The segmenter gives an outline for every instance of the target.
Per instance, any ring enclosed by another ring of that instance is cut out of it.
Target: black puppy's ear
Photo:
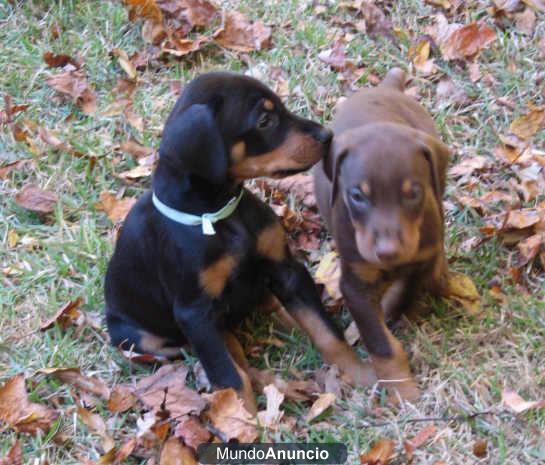
[[[450,156],[450,152],[447,146],[441,141],[439,139],[421,131],[418,131],[420,140],[422,141],[424,155],[430,166],[432,180],[434,193],[439,204],[441,205],[442,198],[445,190],[447,169]]]
[[[347,138],[344,134],[338,137],[334,137],[333,141],[327,154],[323,160],[323,165],[325,174],[332,184],[331,189],[330,206],[334,205],[338,190],[338,178],[340,174],[340,167],[342,162],[348,153],[349,149],[347,145]]]
[[[182,111],[170,115],[165,125],[159,151],[160,157],[165,157],[179,170],[204,179],[214,184],[221,184],[227,182],[228,160],[224,143],[215,120],[213,112],[206,104],[194,104]]]

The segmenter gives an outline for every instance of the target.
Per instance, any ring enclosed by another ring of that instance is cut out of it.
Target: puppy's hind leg
[[[146,330],[137,324],[131,321],[108,314],[107,319],[108,332],[111,340],[111,344],[123,350],[133,351],[138,353],[155,355],[170,358],[175,358],[181,355],[180,349],[181,345],[176,344],[166,338],[158,336]]]

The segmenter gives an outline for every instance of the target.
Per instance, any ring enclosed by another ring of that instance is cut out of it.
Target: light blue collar
[[[221,220],[229,217],[236,209],[243,195],[244,189],[241,189],[240,194],[236,197],[231,198],[225,206],[216,212],[212,213],[205,213],[199,216],[186,213],[179,211],[168,206],[161,202],[155,194],[152,195],[152,202],[159,212],[168,218],[178,223],[191,226],[202,225],[202,232],[206,235],[212,235],[216,234],[213,224]]]

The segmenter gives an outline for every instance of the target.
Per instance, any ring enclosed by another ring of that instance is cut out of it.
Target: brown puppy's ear
[[[167,159],[169,163],[181,172],[191,174],[215,184],[222,184],[227,181],[228,161],[224,143],[216,122],[213,111],[208,105],[200,104],[194,104],[181,111],[174,110],[168,118],[164,128],[159,153],[161,158]]]
[[[433,187],[435,196],[440,205],[445,190],[446,182],[446,176],[447,168],[450,156],[450,151],[446,145],[437,138],[430,135],[422,131],[416,131],[418,139],[421,143],[423,153],[430,166]]]
[[[330,205],[334,204],[337,195],[338,187],[338,179],[340,172],[340,167],[342,162],[348,153],[349,149],[347,143],[348,136],[344,134],[338,137],[334,137],[328,153],[324,158],[323,163],[324,171],[327,177],[332,182],[330,201]]]

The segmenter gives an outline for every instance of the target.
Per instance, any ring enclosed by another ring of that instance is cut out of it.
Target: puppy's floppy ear
[[[168,158],[170,163],[182,172],[188,173],[209,181],[214,184],[221,184],[227,181],[228,161],[224,143],[220,133],[212,111],[206,104],[194,104],[183,110],[170,115],[165,125],[159,152],[161,157]]]
[[[334,137],[330,147],[329,151],[323,160],[323,166],[325,174],[332,184],[331,188],[330,205],[334,205],[338,190],[338,178],[340,174],[340,169],[342,162],[348,153],[350,148],[347,146],[348,135],[342,134],[342,135]]]
[[[440,205],[445,190],[446,182],[446,176],[447,168],[450,156],[450,151],[446,145],[437,138],[430,135],[422,131],[417,131],[417,136],[422,146],[423,153],[430,166],[430,169],[435,197]]]

